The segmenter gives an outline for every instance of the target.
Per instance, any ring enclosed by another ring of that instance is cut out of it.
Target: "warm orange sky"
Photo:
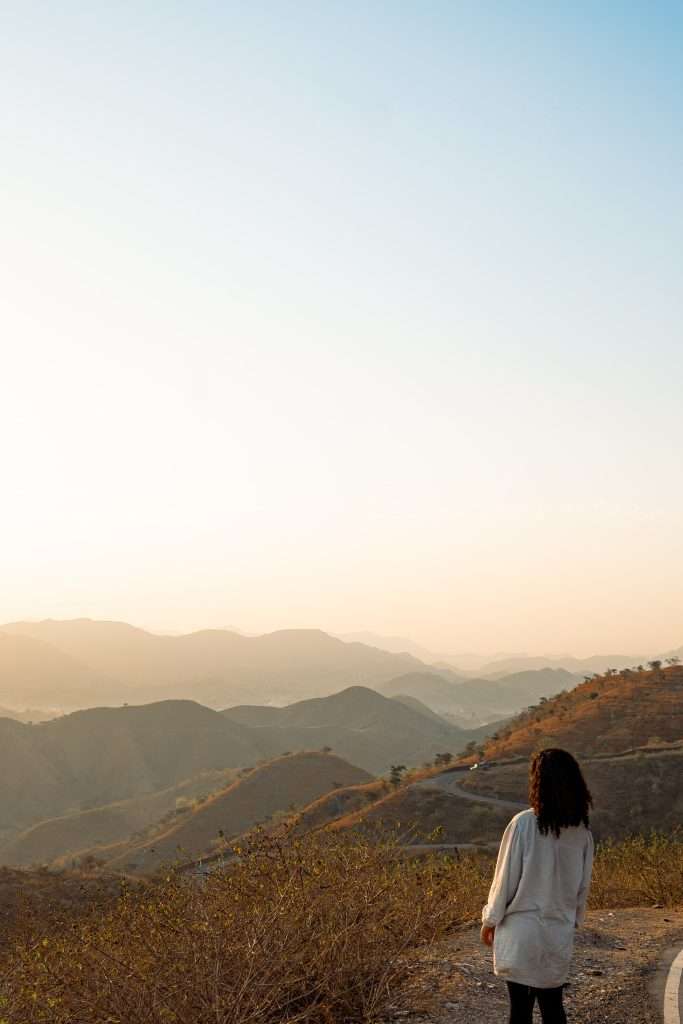
[[[0,42],[0,79],[8,106],[0,201],[1,434],[0,619],[91,616],[172,631],[233,624],[250,632],[297,625],[406,635],[438,651],[658,652],[683,643],[682,301],[680,240],[683,223],[680,60],[663,10],[643,22],[566,8],[506,11],[435,3],[426,15],[411,5],[304,4],[293,8],[208,5],[166,16],[145,6],[18,6]]]

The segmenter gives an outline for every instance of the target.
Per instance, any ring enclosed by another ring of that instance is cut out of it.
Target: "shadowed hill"
[[[515,673],[498,679],[480,678],[454,679],[444,675],[421,672],[408,673],[374,687],[385,696],[407,695],[421,701],[438,714],[447,716],[461,726],[466,726],[473,717],[483,722],[512,715],[543,696],[549,696],[572,687],[580,681],[580,677],[560,669],[547,668]]]
[[[367,782],[371,779],[367,773],[331,753],[314,752],[283,757],[256,768],[225,790],[212,796],[195,810],[183,816],[181,820],[167,831],[146,842],[119,849],[107,864],[107,869],[149,873],[165,863],[192,860],[226,846],[227,841],[270,819],[274,814],[307,805],[322,795],[340,787]]]
[[[228,709],[222,713],[234,722],[251,728],[255,740],[261,748],[276,754],[286,750],[297,750],[331,748],[341,756],[375,774],[386,772],[395,761],[412,765],[432,760],[437,753],[447,751],[454,753],[462,751],[471,738],[469,733],[444,721],[437,716],[430,717],[422,712],[364,687],[350,687],[335,695],[298,702],[283,708],[243,706]]]
[[[208,770],[221,770],[252,765],[263,756],[248,732],[216,712],[190,701],[169,701],[137,707],[100,708],[79,712],[34,726],[0,718],[0,830],[16,829],[74,810],[83,810],[166,788]]]
[[[20,622],[0,625],[0,635],[41,642],[43,648],[32,647],[39,664],[0,674],[0,699],[11,704],[17,700],[4,695],[6,686],[27,695],[20,700],[53,705],[74,706],[130,700],[139,703],[169,698],[190,696],[204,704],[217,707],[238,699],[259,702],[274,701],[282,703],[313,694],[326,695],[353,682],[373,685],[422,665],[410,654],[395,654],[358,643],[346,643],[319,630],[284,630],[252,638],[224,630],[206,630],[179,636],[156,635],[123,623],[83,619],[66,621]],[[64,665],[81,666],[69,677]],[[41,685],[38,689],[28,687],[34,675]]]
[[[72,856],[80,851],[129,840],[132,835],[147,828],[167,815],[185,813],[190,809],[190,801],[203,798],[234,781],[235,769],[227,772],[206,772],[190,780],[160,791],[92,809],[42,821],[11,839],[0,848],[0,864],[27,866],[35,864],[49,864],[57,860],[69,862]]]

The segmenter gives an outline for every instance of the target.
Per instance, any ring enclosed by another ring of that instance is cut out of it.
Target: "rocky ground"
[[[574,1024],[660,1024],[667,951],[683,945],[683,911],[654,908],[589,912],[584,929],[577,933],[573,968],[565,998],[568,1020]],[[478,928],[467,926],[439,946],[416,956],[407,963],[405,988],[387,1020],[388,1024],[503,1024],[509,1019],[506,987],[492,975],[491,951],[480,945]]]

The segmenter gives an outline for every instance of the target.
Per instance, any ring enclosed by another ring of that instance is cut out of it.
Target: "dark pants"
[[[563,1007],[563,988],[541,989],[533,988],[515,983],[507,982],[511,1007],[510,1024],[532,1024],[534,1003],[538,1000],[543,1024],[566,1024],[566,1017]]]

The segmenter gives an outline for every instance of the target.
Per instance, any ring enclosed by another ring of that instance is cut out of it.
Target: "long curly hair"
[[[529,801],[536,815],[540,832],[545,835],[552,833],[559,838],[561,829],[582,824],[589,828],[589,811],[593,801],[578,763],[569,752],[558,748],[546,748],[535,754],[531,761],[529,777]]]

